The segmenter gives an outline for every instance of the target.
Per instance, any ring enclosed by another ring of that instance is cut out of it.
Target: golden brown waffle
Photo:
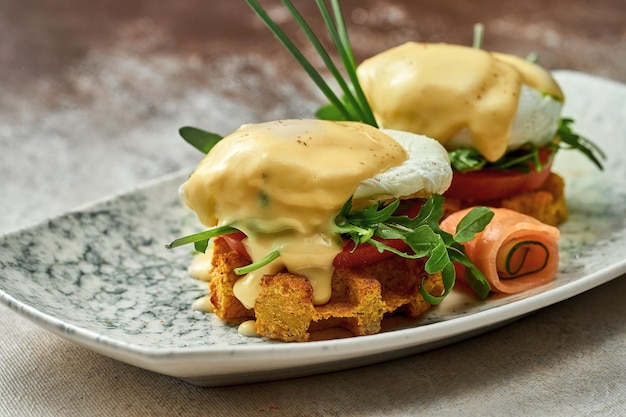
[[[459,210],[477,205],[486,205],[492,207],[500,207],[509,209],[529,215],[546,224],[556,226],[568,219],[569,213],[564,194],[564,180],[557,174],[551,173],[546,182],[539,188],[533,191],[524,193],[508,198],[498,200],[480,201],[469,201],[446,198],[444,206],[446,213],[451,213]]]
[[[407,259],[395,256],[371,265],[350,269],[337,269],[333,276],[331,300],[324,305],[314,306],[312,302],[312,287],[305,277],[286,272],[263,276],[261,294],[257,298],[254,310],[245,308],[233,295],[233,286],[238,277],[232,270],[249,262],[231,250],[223,239],[214,238],[212,279],[210,283],[211,299],[216,315],[227,322],[238,322],[250,318],[256,318],[255,328],[259,334],[266,337],[286,341],[308,341],[311,331],[337,327],[347,329],[355,335],[365,335],[380,332],[383,317],[395,312],[414,318],[419,316],[431,307],[421,296],[419,288],[422,280],[427,291],[434,295],[442,295],[443,287],[440,274],[429,275],[423,271],[424,261]]]

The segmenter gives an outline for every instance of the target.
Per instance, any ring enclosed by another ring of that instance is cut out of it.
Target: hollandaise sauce
[[[185,202],[198,216],[201,222],[207,226],[230,225],[244,232],[247,236],[243,241],[253,261],[261,259],[276,249],[281,255],[266,266],[249,273],[238,280],[234,288],[235,295],[247,308],[252,308],[261,289],[261,276],[284,270],[307,277],[313,288],[313,304],[324,304],[331,298],[332,261],[341,250],[341,240],[333,231],[334,218],[362,181],[403,163],[408,158],[405,149],[391,138],[376,128],[360,123],[297,119],[245,125],[220,141],[200,163],[181,190]]]
[[[503,156],[507,149],[511,129],[517,110],[522,85],[526,85],[562,103],[563,95],[558,85],[547,71],[539,66],[514,56],[488,52],[483,50],[450,44],[431,44],[410,42],[391,49],[364,61],[357,69],[359,81],[380,127],[407,131],[422,134],[436,139],[445,146],[456,134],[465,129],[470,131],[473,146],[489,161],[493,162]]]

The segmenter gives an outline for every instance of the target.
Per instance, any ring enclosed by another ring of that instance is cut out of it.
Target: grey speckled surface
[[[110,0],[96,4],[68,0],[63,2],[0,1],[0,233],[15,231],[113,193],[129,190],[150,179],[193,166],[199,155],[179,140],[175,130],[186,123],[226,133],[243,122],[309,114],[319,101],[261,27],[235,2],[188,2],[166,5],[145,1],[126,2]],[[20,416],[151,415],[468,415],[596,415],[619,416],[626,413],[625,303],[626,281],[624,277],[538,312],[518,322],[464,342],[392,362],[313,377],[244,386],[203,389],[106,358],[42,330],[5,307],[0,306],[0,415]],[[352,11],[358,55],[410,38],[467,42],[474,22],[483,20],[491,34],[488,47],[523,53],[537,49],[550,68],[571,68],[625,81],[626,68],[624,10],[621,0],[595,1],[592,13],[584,1],[472,2],[447,0],[417,2],[401,1],[346,3]]]

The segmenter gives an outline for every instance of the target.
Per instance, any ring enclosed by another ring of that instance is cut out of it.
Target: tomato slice
[[[242,241],[246,236],[244,233],[239,231],[231,234],[224,235],[222,236],[230,248],[234,251],[239,255],[250,260],[251,258],[246,249]]]
[[[333,262],[333,267],[340,269],[366,265],[381,261],[395,255],[393,252],[387,251],[380,252],[372,245],[368,243],[359,245],[354,251],[354,242],[350,241],[346,241],[342,251],[335,258]],[[406,251],[409,247],[404,241],[397,239],[383,239],[373,238],[376,240],[400,251]]]
[[[536,190],[544,184],[550,175],[552,162],[550,159],[551,153],[551,149],[545,149],[540,152],[540,159],[544,165],[540,172],[533,168],[530,172],[522,172],[511,170],[491,170],[487,169],[463,173],[454,171],[451,185],[443,195],[448,198],[460,200],[485,201],[505,198],[525,192]]]
[[[342,250],[335,258],[333,262],[334,267],[339,269],[344,268],[348,268],[370,264],[386,259],[394,255],[394,253],[387,251],[380,252],[375,247],[370,244],[363,244],[354,249],[354,243],[350,240],[346,240]],[[243,232],[238,232],[222,236],[231,249],[244,258],[251,259],[242,241],[246,236]],[[405,215],[413,219],[419,213],[424,201],[420,199],[402,201],[396,213],[398,215]],[[380,242],[397,250],[402,251],[406,251],[410,248],[406,243],[398,239],[385,239],[373,238]]]

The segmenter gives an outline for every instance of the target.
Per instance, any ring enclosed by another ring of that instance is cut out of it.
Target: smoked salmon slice
[[[484,230],[476,235],[473,240],[464,243],[467,256],[484,275],[491,285],[491,291],[501,293],[516,293],[543,285],[553,280],[557,273],[559,262],[558,240],[560,236],[559,229],[543,223],[532,217],[512,210],[501,208],[490,208],[494,213],[494,217]],[[441,222],[441,229],[455,235],[457,226],[470,208],[453,213]],[[465,267],[456,268],[460,278],[464,279]]]

